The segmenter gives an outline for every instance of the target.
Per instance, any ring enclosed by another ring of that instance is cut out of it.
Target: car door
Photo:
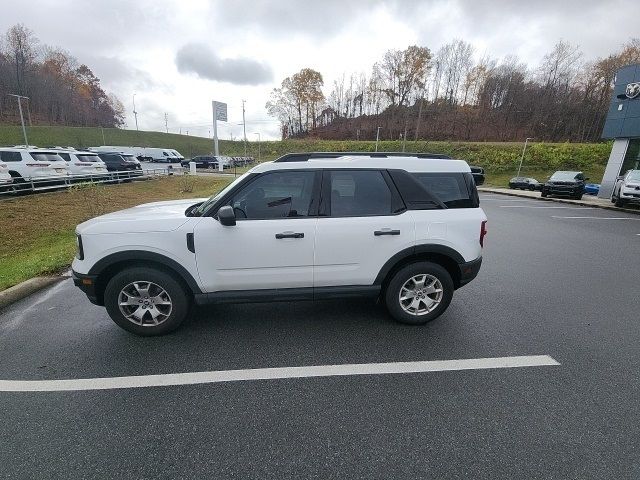
[[[378,170],[336,170],[326,170],[323,175],[321,213],[318,219],[314,265],[314,287],[358,285],[371,285],[384,265],[393,255],[406,248],[413,246],[415,242],[415,226],[411,214],[405,210],[404,205],[386,171]]]
[[[313,256],[320,182],[320,173],[312,170],[279,170],[260,174],[238,190],[225,204],[233,206],[236,217],[236,226],[223,226],[214,217],[205,217],[194,228],[194,244],[199,275],[206,292],[215,292],[237,290],[259,290],[268,289],[311,288],[313,284]]]

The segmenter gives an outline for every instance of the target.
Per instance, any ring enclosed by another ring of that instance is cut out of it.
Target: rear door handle
[[[373,231],[375,236],[390,235],[400,235],[400,230],[384,229],[380,230]]]
[[[282,232],[284,233],[279,233],[275,234],[275,238],[277,239],[294,238],[304,238],[304,233],[298,232]]]

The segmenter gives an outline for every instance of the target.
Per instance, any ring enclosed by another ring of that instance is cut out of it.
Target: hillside
[[[522,174],[541,177],[560,169],[577,169],[585,171],[595,183],[600,181],[611,149],[611,143],[533,143],[527,148]],[[503,184],[506,178],[515,174],[522,150],[522,143],[421,141],[407,141],[405,151],[444,153],[485,168],[492,183]],[[184,135],[117,129],[104,129],[104,143],[108,145],[130,145],[174,148],[187,157],[210,153],[213,147],[211,139]],[[300,140],[266,141],[261,142],[261,160],[271,160],[285,153],[299,151],[375,151],[375,141],[349,141],[304,139]],[[102,130],[98,128],[68,127],[32,127],[27,130],[30,143],[40,146],[60,145],[81,148],[102,145]],[[17,126],[0,126],[0,145],[24,144],[21,128]],[[220,140],[220,154],[235,156],[244,155],[243,142]],[[380,141],[379,151],[402,151],[402,141]],[[257,142],[248,142],[248,155],[258,157]]]

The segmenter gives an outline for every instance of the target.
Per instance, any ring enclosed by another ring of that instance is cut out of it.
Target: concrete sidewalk
[[[493,193],[538,200],[573,204],[606,209],[611,210],[635,214],[640,214],[640,207],[629,207],[621,208],[615,207],[613,203],[607,199],[603,199],[589,195],[584,195],[581,200],[576,200],[558,197],[551,197],[542,198],[540,191],[533,191],[515,190],[506,188],[478,187],[479,192]]]

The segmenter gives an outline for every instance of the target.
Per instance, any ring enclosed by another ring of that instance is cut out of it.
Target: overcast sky
[[[373,64],[390,48],[402,49],[412,44],[426,46],[434,52],[442,45],[458,38],[474,44],[476,56],[489,55],[496,58],[514,54],[532,67],[561,38],[581,47],[586,60],[604,56],[616,50],[631,37],[640,35],[637,0],[538,0],[530,2],[499,0],[369,0],[224,0],[3,0],[0,28],[3,32],[14,23],[23,23],[33,30],[42,43],[61,47],[89,66],[101,80],[105,90],[118,96],[127,110],[127,128],[135,128],[132,113],[132,97],[135,92],[139,126],[143,130],[164,130],[164,113],[168,114],[170,131],[209,136],[211,120],[211,99],[227,102],[229,122],[220,126],[220,138],[242,137],[242,99],[246,100],[247,136],[255,140],[254,132],[260,132],[263,138],[279,138],[278,122],[268,116],[264,107],[272,88],[279,85],[282,79],[308,66],[323,73],[327,95],[334,79],[352,72],[369,72]]]

